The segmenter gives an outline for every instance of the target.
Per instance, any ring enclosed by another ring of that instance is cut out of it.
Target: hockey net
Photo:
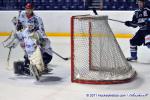
[[[71,78],[72,82],[82,83],[95,84],[111,84],[128,82],[132,80],[135,76],[136,72],[132,67],[126,60],[122,51],[108,23],[108,17],[106,16],[94,16],[86,15],[84,16],[72,16],[71,19]]]

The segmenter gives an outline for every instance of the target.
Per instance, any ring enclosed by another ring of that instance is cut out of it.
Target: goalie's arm
[[[19,17],[14,16],[16,17],[12,17],[14,18],[11,20],[14,26],[15,26],[15,30],[19,31],[23,29],[23,24],[21,20],[22,13],[20,9],[18,16]]]

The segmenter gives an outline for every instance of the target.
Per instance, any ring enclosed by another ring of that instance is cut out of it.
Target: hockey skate
[[[50,70],[46,64],[44,67],[44,70],[40,73],[44,74],[48,74],[50,71]]]
[[[127,58],[126,59],[126,60],[132,62],[136,62],[137,61],[137,57],[129,57]]]

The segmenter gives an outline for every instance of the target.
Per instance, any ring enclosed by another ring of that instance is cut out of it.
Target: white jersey
[[[17,33],[17,36],[19,40],[24,42],[25,44],[25,50],[28,56],[30,57],[33,53],[35,50],[36,45],[37,47],[37,41],[41,38],[42,38],[47,41],[46,42],[46,43],[44,47],[41,47],[41,49],[42,53],[46,52],[47,53],[50,55],[52,55],[52,49],[50,45],[50,42],[48,38],[46,38],[40,37],[42,36],[38,34],[41,34],[37,32],[39,31],[37,31],[33,33],[31,33],[28,29],[27,27],[23,32]]]
[[[18,39],[22,42],[24,42],[25,46],[25,50],[26,54],[30,57],[33,53],[35,50],[36,43],[36,39],[31,38],[29,34],[31,33],[27,30],[29,29],[27,27],[23,32],[17,33],[17,35]]]
[[[44,25],[42,19],[43,18],[39,18],[41,17],[35,15],[35,13],[31,18],[27,18],[26,13],[25,11],[22,11],[19,16],[18,19],[22,24],[24,28],[24,29],[28,27],[27,26],[28,20],[33,20],[36,28],[38,29],[36,30],[40,32],[39,33],[43,36],[41,37],[46,37],[45,30],[44,29]]]

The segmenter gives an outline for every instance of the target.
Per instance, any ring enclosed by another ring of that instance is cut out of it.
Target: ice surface
[[[49,65],[49,68],[52,69],[51,73],[47,75],[42,76],[41,82],[36,82],[32,77],[22,76],[17,76],[13,74],[13,70],[12,65],[13,61],[22,60],[23,58],[23,53],[22,49],[18,46],[16,49],[12,50],[11,59],[10,58],[9,68],[7,62],[8,49],[2,47],[2,44],[0,44],[0,100],[128,100],[150,100],[150,55],[150,49],[147,48],[142,46],[138,50],[139,59],[137,63],[131,63],[133,67],[134,67],[138,74],[136,78],[136,79],[129,83],[110,85],[95,85],[83,84],[71,83],[70,78],[70,61],[65,61],[61,59],[55,55],[52,61]],[[66,38],[50,37],[52,44],[53,49],[60,54],[65,57],[69,57],[70,55],[70,38]],[[118,39],[118,41],[126,57],[129,56],[129,40],[127,39]],[[4,40],[7,37],[0,37],[0,42]]]

